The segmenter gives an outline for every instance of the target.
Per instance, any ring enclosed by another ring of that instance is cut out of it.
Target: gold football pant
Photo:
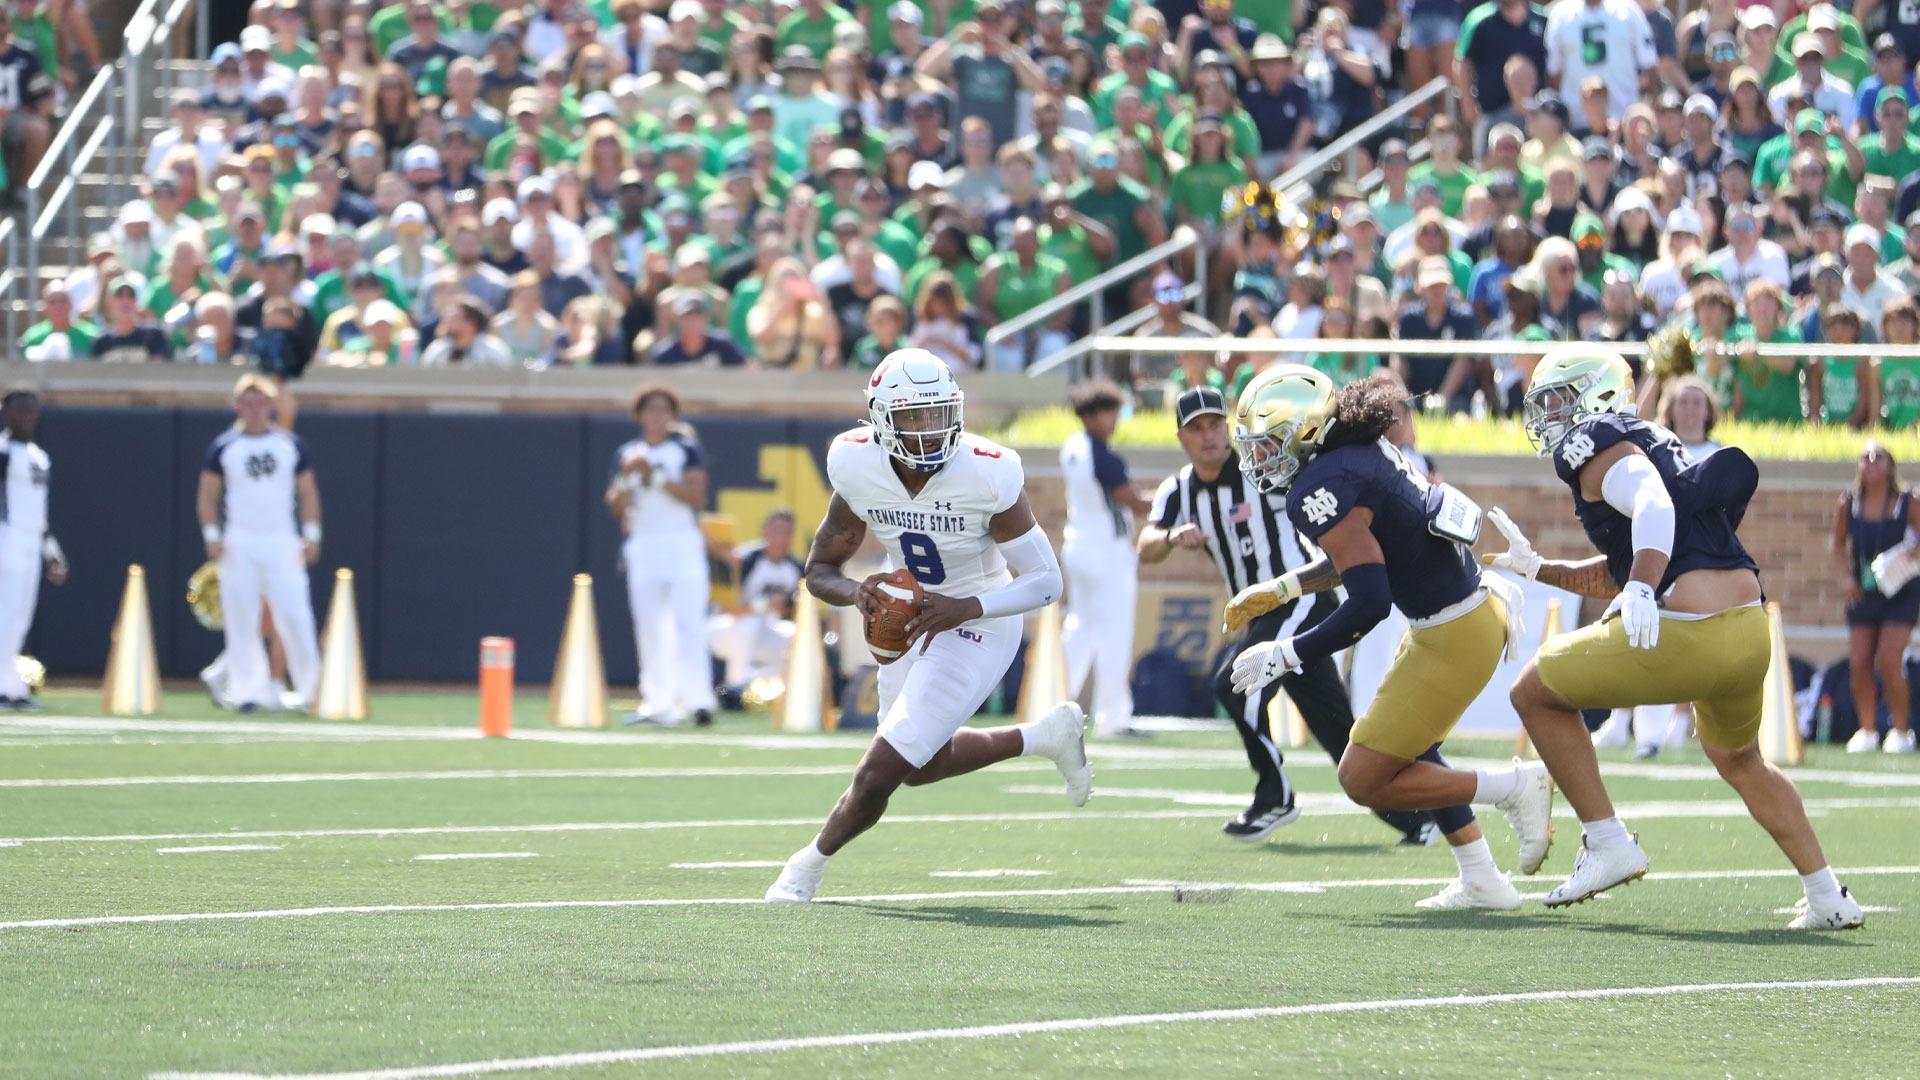
[[[1760,605],[1725,610],[1700,620],[1661,619],[1658,644],[1650,650],[1630,647],[1619,618],[1611,618],[1547,640],[1535,660],[1542,682],[1577,708],[1614,708],[1693,702],[1697,729],[1702,741],[1722,750],[1739,750],[1755,741],[1761,720],[1762,690],[1770,662],[1771,648],[1767,616]]]
[[[1472,611],[1439,625],[1411,629],[1401,641],[1393,664],[1366,713],[1353,726],[1352,741],[1377,752],[1411,760],[1444,740],[1485,685],[1500,661],[1506,638],[1505,608],[1497,597],[1489,594]]]

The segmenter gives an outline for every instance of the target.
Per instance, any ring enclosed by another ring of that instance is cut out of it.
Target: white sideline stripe
[[[182,854],[269,851],[282,850],[282,845],[252,844],[234,844],[232,845],[213,845],[170,847],[157,848],[155,853],[165,855]]]
[[[1618,803],[1617,814],[1624,820],[1663,818],[1743,818],[1750,815],[1744,803],[1738,800],[1653,800]],[[1099,786],[1094,794],[1103,799],[1168,801],[1181,806],[1238,807],[1246,805],[1246,793],[1173,788],[1142,788]],[[1804,807],[1811,813],[1853,810],[1920,809],[1920,797],[1884,797],[1880,798],[1805,798]],[[1340,794],[1318,793],[1297,793],[1296,800],[1303,812],[1314,816],[1361,815],[1372,813]],[[1013,784],[1001,787],[1006,794],[1041,795],[1058,792],[1057,786]],[[1571,808],[1556,801],[1555,814],[1566,819],[1576,817]]]
[[[723,861],[680,863],[672,863],[668,866],[673,869],[690,870],[725,869],[756,869],[783,868],[786,863],[782,860],[739,860],[735,861]]]
[[[928,877],[939,878],[967,879],[976,878],[1032,878],[1053,876],[1053,871],[1034,869],[1018,869],[1009,868],[1003,869],[951,870],[929,872]]]
[[[436,770],[307,773],[176,775],[0,779],[0,788],[64,788],[192,785],[236,785],[359,782],[410,782],[543,779],[646,779],[848,775],[848,768],[840,765],[744,767],[666,767]],[[1049,771],[1055,767],[1044,762]]]
[[[649,1047],[322,1074],[154,1073],[148,1080],[426,1080],[504,1072],[578,1068],[656,1060],[700,1058],[805,1050],[983,1039],[1185,1023],[1257,1020],[1391,1010],[1400,1011],[1531,1003],[1651,998],[1718,993],[1758,993],[1920,985],[1920,976],[1883,976],[1840,979],[1690,984],[1474,994],[1101,1016],[969,1026]]]
[[[438,835],[469,835],[774,827],[818,827],[819,816],[784,818],[708,819],[496,825],[385,827],[138,834],[58,835],[0,838],[0,846],[48,843],[138,843],[193,840],[252,839],[288,839]],[[884,816],[880,824],[1034,823],[1072,820],[1095,821],[1148,821],[1216,818],[1212,811],[1182,810],[1100,811],[1079,810],[903,815]],[[1059,788],[1048,789],[1058,795]]]
[[[0,931],[32,929],[257,920],[367,914],[414,914],[452,912],[710,907],[765,905],[763,896],[693,898],[638,898],[471,902],[467,903],[362,905],[208,912],[117,915],[34,919],[0,922]],[[1442,886],[1455,881],[1455,877],[1426,877],[1250,882],[1179,882],[1150,880],[1137,884],[1026,889],[987,889],[817,897],[813,904],[867,905],[959,900],[1138,895],[1157,894],[1175,886],[1183,892],[1226,892],[1313,894],[1333,889]],[[1689,871],[1648,874],[1645,881],[1682,881],[1752,878],[1798,877],[1789,869]],[[1920,874],[1920,866],[1836,868],[1834,873],[1842,877]]]
[[[539,853],[523,851],[507,852],[438,853],[414,855],[413,861],[460,861],[537,858]]]

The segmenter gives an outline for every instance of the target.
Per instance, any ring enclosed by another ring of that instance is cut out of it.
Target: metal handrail
[[[1092,343],[1112,336],[1123,335],[1146,323],[1156,313],[1156,306],[1148,304],[1124,315],[1105,326],[1102,335],[1082,337],[1049,356],[1036,359],[1024,372],[1030,377],[1039,377],[1059,366],[1075,360],[1093,350]],[[1204,292],[1203,284],[1195,281],[1182,289],[1182,305],[1200,298]]]
[[[1219,338],[1204,342],[1189,338],[1133,338],[1102,334],[1088,339],[1087,351],[1180,354],[1207,351],[1230,353],[1276,353],[1397,354],[1405,356],[1495,356],[1540,354],[1562,343],[1557,341],[1487,340],[1460,340]],[[1880,357],[1895,353],[1920,356],[1920,346],[1891,346],[1884,344],[1761,344],[1745,341],[1720,343],[1717,350],[1721,355],[1741,355],[1750,351],[1761,357],[1806,359]],[[1645,356],[1651,349],[1647,342],[1605,343],[1603,347],[1624,356]]]
[[[1274,181],[1274,186],[1290,197],[1298,198],[1294,192],[1306,187],[1310,193],[1310,179],[1322,173],[1329,162],[1351,151],[1397,122],[1416,109],[1451,90],[1451,80],[1445,77],[1436,77],[1428,83],[1407,95],[1361,124],[1344,133],[1314,154],[1290,168]]]
[[[59,208],[72,191],[72,184],[64,181],[42,209],[41,196],[56,169],[63,172],[69,181],[80,171],[73,148],[95,107],[107,96],[116,70],[110,65],[101,68],[69,112],[67,118],[27,180],[25,223],[28,229],[26,280],[30,289],[36,287],[39,279],[41,242]],[[96,138],[90,143],[96,151],[99,142]]]
[[[1017,333],[1057,315],[1061,311],[1097,296],[1113,285],[1198,244],[1202,237],[1189,226],[1180,225],[1167,240],[1125,261],[1007,321],[998,324],[989,330],[985,339],[988,347],[992,348]]]

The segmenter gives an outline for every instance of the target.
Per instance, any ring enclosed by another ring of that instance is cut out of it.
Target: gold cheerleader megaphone
[[[189,577],[186,600],[197,621],[208,630],[219,631],[224,627],[218,561],[208,560]]]

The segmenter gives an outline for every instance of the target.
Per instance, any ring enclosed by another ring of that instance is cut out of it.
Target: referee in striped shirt
[[[1262,494],[1244,479],[1228,433],[1226,403],[1219,389],[1197,386],[1177,399],[1178,441],[1191,461],[1158,487],[1147,527],[1140,533],[1137,544],[1141,563],[1161,563],[1177,548],[1204,551],[1215,562],[1229,595],[1312,562],[1321,553],[1288,522],[1282,497]],[[1253,620],[1228,650],[1213,680],[1215,696],[1235,721],[1257,779],[1251,804],[1222,828],[1229,838],[1257,842],[1299,817],[1293,789],[1283,767],[1283,756],[1270,732],[1266,717],[1274,696],[1284,688],[1320,744],[1338,763],[1354,722],[1348,691],[1331,657],[1315,661],[1248,696],[1233,691],[1230,681],[1231,660],[1250,643],[1301,634],[1328,616],[1339,603],[1339,592],[1330,590],[1297,600]],[[1415,844],[1429,842],[1432,822],[1424,812],[1384,811],[1376,814]]]

